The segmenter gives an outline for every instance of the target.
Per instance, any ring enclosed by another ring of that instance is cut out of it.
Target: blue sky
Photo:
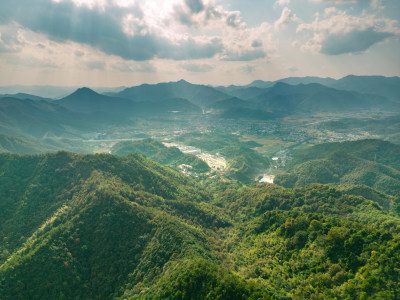
[[[1,0],[0,7],[0,85],[22,84],[28,85],[89,86],[116,86],[179,80],[183,78],[193,83],[216,84],[245,84],[257,79],[270,80],[294,76],[314,76],[339,78],[350,74],[400,76],[400,0],[248,0],[34,0]]]

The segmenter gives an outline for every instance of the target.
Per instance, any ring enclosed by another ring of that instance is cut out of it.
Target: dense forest
[[[360,140],[362,141],[320,144],[310,148],[294,151],[293,155],[294,159],[289,164],[289,173],[279,175],[276,179],[276,183],[286,187],[303,186],[311,183],[334,184],[338,186],[349,184],[358,185],[365,185],[386,193],[392,195],[398,195],[400,192],[400,146],[387,142],[378,140]]]
[[[400,300],[400,0],[262,0],[252,1],[228,0],[0,0],[0,300],[326,300]]]
[[[137,154],[118,156],[107,154],[90,155],[57,152],[37,155],[0,154],[0,299],[352,299],[398,299],[400,295],[400,198],[364,185],[342,185],[337,187],[318,184],[289,188],[268,184],[249,187],[233,180],[197,181]],[[155,143],[154,155],[159,153],[161,147]],[[215,149],[224,149],[223,145],[211,146]]]

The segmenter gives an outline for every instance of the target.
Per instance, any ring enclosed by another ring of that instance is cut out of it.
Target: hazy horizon
[[[16,1],[4,0],[0,5],[0,86],[22,85],[114,87],[177,81],[183,79],[196,84],[227,85],[244,85],[256,80],[274,81],[282,78],[311,76],[341,78],[349,74],[366,75],[400,76],[400,26],[400,1],[380,0],[363,1],[353,0],[302,0],[252,1],[251,5],[238,0],[173,0],[169,1],[99,0],[62,0]]]

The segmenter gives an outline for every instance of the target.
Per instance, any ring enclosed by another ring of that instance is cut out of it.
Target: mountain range
[[[176,114],[201,114],[205,112],[228,119],[241,119],[270,120],[300,113],[314,114],[318,113],[385,112],[400,112],[400,94],[397,87],[399,78],[349,76],[339,80],[308,78],[290,78],[273,83],[263,84],[259,81],[250,86],[238,87],[216,88],[209,86],[191,84],[183,80],[176,82],[162,83],[154,85],[144,85],[128,88],[116,93],[99,94],[88,88],[80,88],[68,96],[54,101],[28,94],[18,94],[0,98],[0,133],[11,135],[29,134],[38,138],[49,134],[59,136],[66,132],[70,137],[80,132],[111,125],[132,123],[135,119],[156,116],[172,117]],[[297,83],[293,85],[284,82]]]
[[[357,139],[376,135],[393,140],[399,139],[400,109],[399,78],[349,76],[339,80],[318,77],[288,78],[275,82],[256,81],[246,86],[213,87],[181,81],[99,91],[84,87],[55,96],[60,90],[44,86],[52,95],[6,91],[0,97],[0,299],[233,299],[400,299],[400,146],[386,141],[371,139],[320,144],[321,140]],[[273,180],[274,184],[264,183],[259,178]],[[199,155],[184,154],[185,150]]]
[[[314,83],[341,90],[358,92],[364,94],[369,94],[378,95],[386,97],[390,100],[396,101],[398,102],[400,98],[400,77],[369,76],[363,76],[349,75],[340,79],[313,77],[291,77],[282,79],[275,81],[267,81],[257,80],[245,86],[239,86],[217,87],[220,90],[231,95],[235,95],[245,89],[256,91],[258,89],[270,88],[279,82],[291,85],[296,85],[303,84],[305,85]]]

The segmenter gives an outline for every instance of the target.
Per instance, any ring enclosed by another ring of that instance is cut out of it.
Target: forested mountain
[[[0,134],[0,153],[5,152],[17,153],[22,154],[30,154],[47,152],[52,149],[54,150],[57,148],[53,148],[45,143],[37,142],[39,141],[34,139],[23,137],[17,137]]]
[[[163,114],[167,114],[172,112],[187,113],[202,113],[201,108],[182,98],[149,99],[145,101],[133,101],[126,98],[115,97],[107,96],[99,94],[88,88],[81,88],[70,95],[55,102],[67,108],[72,111],[91,114],[100,112],[104,114],[116,115],[120,117],[144,117]]]
[[[302,186],[315,182],[327,184],[327,183],[344,184],[361,184],[369,186],[389,194],[396,195],[400,192],[400,147],[391,143],[378,140],[362,140],[353,142],[333,143],[318,145],[306,150],[299,150],[293,153],[294,158],[290,165],[290,173],[277,176],[276,183],[287,187]]]
[[[133,87],[118,93],[99,94],[88,88],[81,88],[59,100],[48,100],[28,95],[0,98],[0,299],[354,299],[400,299],[400,146],[383,140],[398,141],[399,105],[396,99],[395,78],[376,78],[375,93],[367,87],[369,78],[350,77],[339,80],[327,78],[289,78],[276,82],[255,82],[249,86],[214,87],[193,84],[183,81]],[[271,180],[274,184],[261,183],[260,178]],[[324,141],[356,140],[329,144]],[[361,140],[366,137],[376,137],[382,139]]]
[[[364,94],[370,94],[382,96],[394,101],[399,102],[400,96],[400,77],[369,76],[363,76],[349,75],[340,79],[313,77],[290,77],[274,81],[267,81],[257,80],[248,85],[241,87],[242,86],[219,87],[217,88],[231,95],[235,95],[242,92],[239,90],[248,89],[251,91],[257,89],[264,89],[272,87],[277,83],[283,83],[291,85],[297,85],[302,84],[306,85],[311,84],[319,84],[341,90],[352,91]]]
[[[0,98],[0,133],[15,136],[31,136],[37,138],[59,136],[67,137],[80,136],[84,133],[89,132],[95,132],[104,128],[115,125],[121,126],[127,124],[132,124],[132,119],[139,118],[144,118],[161,115],[186,114],[202,114],[201,108],[182,98],[170,98],[157,102],[141,102],[135,103],[128,99],[114,97],[110,97],[98,94],[88,88],[83,88],[60,100],[52,101],[11,98]]]
[[[379,95],[386,97],[391,100],[398,102],[400,102],[400,78],[398,77],[369,76],[358,76],[351,75],[344,77],[329,85],[338,89],[352,91],[356,91],[361,93],[365,93]]]
[[[216,110],[220,110],[223,111],[232,108],[240,108],[247,107],[256,108],[256,105],[254,104],[236,97],[218,101],[210,105],[209,108]]]
[[[122,115],[128,115],[132,113],[133,109],[133,104],[131,100],[120,98],[107,96],[99,94],[88,88],[79,88],[78,90],[66,97],[56,101],[60,105],[67,108],[72,111],[83,113],[93,113],[97,112],[110,113]]]
[[[234,97],[236,97],[245,100],[249,100],[258,96],[266,92],[266,88],[254,87],[240,87],[236,86],[233,88],[234,87],[228,88],[230,87],[224,88],[218,87],[218,89]],[[269,87],[273,86],[271,85],[272,86],[267,86]]]
[[[279,114],[315,113],[322,112],[337,113],[367,111],[400,111],[399,98],[395,99],[396,91],[390,94],[383,92],[385,84],[391,84],[389,79],[382,80],[382,86],[378,83],[374,83],[375,89],[367,88],[362,88],[369,83],[358,76],[353,86],[347,77],[337,82],[332,79],[310,78],[305,78],[289,78],[273,82],[255,82],[249,86],[237,87],[217,88],[235,97],[245,100],[241,102],[237,101],[227,100],[215,104],[211,107],[221,109],[223,103],[225,110],[234,109],[240,107],[246,110],[255,109],[272,113]],[[395,85],[390,89],[395,91]],[[258,119],[256,118],[248,117],[248,119]],[[357,84],[358,80],[362,83]]]
[[[316,145],[310,148],[297,150],[294,154],[293,160],[290,164],[295,164],[300,162],[304,162],[313,159],[318,159],[323,158],[338,151],[343,151],[367,160],[387,165],[400,171],[400,146],[389,142],[375,139],[367,139],[363,140],[328,143]]]
[[[23,100],[14,98],[0,98],[0,132],[4,134],[15,135],[31,135],[37,137],[41,137],[45,135],[57,135],[66,134],[73,135],[75,131],[84,130],[91,130],[94,126],[95,121],[92,117],[79,114],[71,111],[55,103],[46,101],[37,101],[26,99]]]
[[[0,299],[152,299],[284,299],[321,297],[325,299],[357,297],[395,299],[400,296],[398,281],[400,277],[400,218],[396,211],[387,212],[375,202],[322,185],[312,185],[304,188],[288,189],[270,185],[233,189],[227,184],[201,186],[188,178],[138,155],[119,157],[111,155],[81,155],[63,152],[53,154],[22,156],[11,154],[0,154],[0,238]],[[396,208],[400,199],[393,199]]]
[[[145,101],[158,102],[170,98],[183,98],[188,100],[194,104],[201,107],[205,107],[217,101],[230,98],[230,96],[208,86],[192,84],[183,80],[177,82],[161,83],[154,85],[150,85],[146,84],[134,87],[128,88],[120,92],[112,95],[120,97],[131,99],[135,101]]]
[[[99,94],[88,88],[81,88],[60,100],[48,101],[44,98],[26,94],[16,94],[12,97],[0,97],[0,133],[10,135],[30,135],[35,137],[52,136],[79,136],[82,132],[94,131],[105,126],[131,124],[136,119],[161,116],[168,117],[178,114],[199,114],[212,111],[213,116],[226,119],[267,120],[281,119],[288,115],[326,113],[377,112],[400,112],[400,106],[396,86],[398,78],[377,78],[372,85],[368,83],[374,78],[350,76],[337,81],[333,84],[331,79],[299,78],[289,78],[276,82],[268,83],[268,87],[261,88],[261,83],[243,87],[233,86],[225,88],[215,88],[208,86],[191,84],[183,80],[176,82],[162,83],[154,85],[143,85],[129,88],[117,93]],[[330,87],[321,85],[325,80]]]
[[[0,94],[0,98],[14,98],[24,100],[24,99],[28,99],[38,101],[43,101],[43,100],[47,101],[51,101],[53,99],[47,98],[46,98],[34,95],[23,93],[17,93],[15,94]]]
[[[378,109],[381,110],[387,110],[400,109],[398,104],[380,96],[361,94],[356,92],[344,91],[331,88],[318,84],[302,84],[294,86],[279,82],[272,87],[266,90],[266,92],[250,100],[250,101],[258,103],[259,107],[267,111],[292,113],[303,112],[340,112],[357,111]]]

